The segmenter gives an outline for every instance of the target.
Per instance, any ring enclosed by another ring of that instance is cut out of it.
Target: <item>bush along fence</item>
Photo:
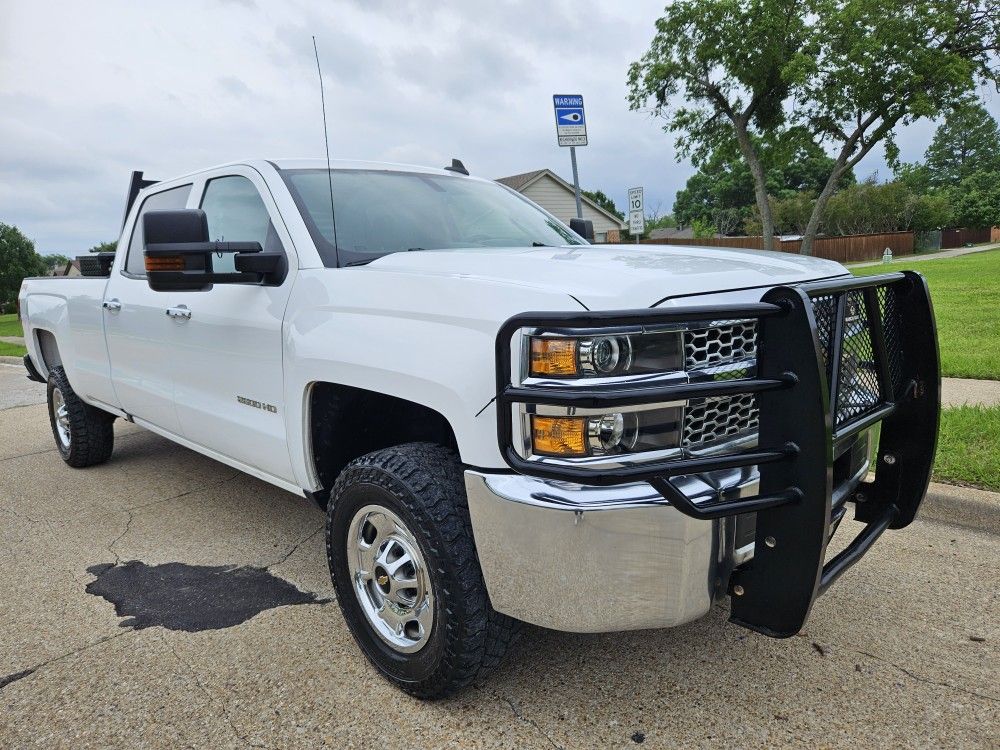
[[[910,231],[887,233],[818,237],[813,242],[812,254],[817,257],[848,263],[877,260],[882,258],[887,247],[895,257],[914,253],[914,233]],[[676,238],[649,240],[642,240],[643,244],[677,245],[755,249],[763,249],[763,238],[759,236],[700,238]],[[799,253],[801,246],[801,240],[781,240],[775,237],[775,249],[790,253]]]

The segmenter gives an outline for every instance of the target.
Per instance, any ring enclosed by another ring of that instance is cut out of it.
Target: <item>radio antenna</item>
[[[339,250],[337,240],[337,234],[335,216],[334,200],[330,154],[324,89],[323,81],[317,45],[315,36],[313,34],[312,39],[318,74],[320,87],[322,115],[326,157],[328,182],[331,212],[331,216],[333,237],[333,245],[336,265],[339,267]]]

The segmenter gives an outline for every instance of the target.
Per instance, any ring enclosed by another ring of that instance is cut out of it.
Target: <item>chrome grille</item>
[[[710,375],[713,380],[728,380],[752,376],[756,357],[757,322],[750,320],[711,321],[703,327],[690,329],[684,332],[685,365],[688,372],[704,377]],[[750,433],[758,428],[758,411],[753,394],[742,394],[738,396],[691,400],[685,410],[682,443],[682,448],[695,449]]]
[[[682,448],[694,448],[737,437],[742,434],[752,432],[759,427],[759,414],[753,394],[742,394],[732,397],[691,400],[685,410]]]
[[[720,365],[754,359],[756,355],[756,346],[757,326],[756,321],[719,321],[711,323],[708,327],[686,330],[684,342],[686,366],[688,370],[704,369]]]

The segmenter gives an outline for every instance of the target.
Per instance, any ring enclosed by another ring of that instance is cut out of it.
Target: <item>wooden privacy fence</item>
[[[886,248],[890,249],[895,257],[914,253],[914,233],[910,231],[901,232],[823,237],[816,238],[813,243],[812,254],[817,257],[843,262],[857,262],[881,259]],[[682,239],[678,238],[642,240],[642,244],[652,244],[763,249],[763,240],[762,236],[745,236],[696,239]],[[801,240],[781,240],[776,238],[775,249],[790,253],[800,253]]]
[[[985,243],[991,241],[991,229],[987,227],[974,229],[965,228],[955,229],[946,229],[942,230],[941,248],[946,249],[962,247],[967,244]]]

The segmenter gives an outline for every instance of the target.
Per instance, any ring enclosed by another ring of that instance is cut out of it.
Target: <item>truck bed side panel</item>
[[[46,361],[41,350],[39,332],[46,331],[53,335],[58,349],[58,355],[74,390],[86,401],[102,405],[119,406],[111,383],[108,353],[104,332],[102,305],[107,278],[54,278],[34,278],[25,280],[23,304],[27,303],[28,323],[25,332],[26,344],[34,362],[43,376],[48,376],[48,368],[58,363]]]

